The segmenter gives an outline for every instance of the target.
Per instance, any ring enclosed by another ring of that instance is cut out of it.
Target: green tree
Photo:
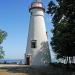
[[[40,54],[44,57],[42,58],[44,62],[49,64],[51,62],[50,51],[49,47],[48,42],[42,42],[41,45],[41,50],[42,50],[44,51]]]
[[[53,35],[51,43],[53,50],[57,55],[57,58],[65,58],[67,61],[68,64],[71,58],[71,62],[73,58],[74,55],[75,57],[75,16],[74,18],[75,14],[75,0],[56,0],[57,2],[57,4],[56,4],[52,1],[50,1],[48,5],[48,9],[47,13],[52,15],[53,16],[52,21],[54,27],[52,31]]]
[[[3,32],[0,28],[0,59],[4,57],[5,53],[4,54],[3,47],[1,45],[4,39],[6,38],[7,34],[4,30]]]

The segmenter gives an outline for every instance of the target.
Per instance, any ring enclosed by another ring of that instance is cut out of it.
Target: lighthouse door
[[[27,65],[31,65],[31,56],[29,55],[28,54],[26,59],[27,61]]]

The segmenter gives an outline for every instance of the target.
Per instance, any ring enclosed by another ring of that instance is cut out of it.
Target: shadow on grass
[[[4,67],[0,68],[2,70],[6,70],[7,72],[18,73],[25,73],[29,75],[49,75],[44,72],[42,72],[42,70],[38,68],[28,67],[29,66],[26,67]]]
[[[29,73],[27,72],[31,69],[28,67],[1,67],[0,69],[5,70],[9,72],[18,73]]]
[[[54,68],[51,64],[50,67],[31,67],[27,66],[21,67],[8,67],[0,68],[1,69],[8,71],[6,72],[19,73],[25,73],[29,75],[72,75],[72,73],[66,71],[60,68],[58,68],[54,66]]]

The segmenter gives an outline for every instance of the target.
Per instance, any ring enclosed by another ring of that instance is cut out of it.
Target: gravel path
[[[8,72],[4,70],[2,70],[1,72],[0,70],[0,75],[29,75],[25,73],[14,73]]]
[[[20,68],[26,66],[24,65],[18,65],[8,64],[10,65],[4,64],[0,64],[0,75],[28,75],[28,73],[19,73],[18,71],[14,72],[12,71],[8,71],[6,68],[10,69],[12,66],[12,68],[16,67],[18,68],[19,67]],[[13,70],[14,69],[12,69],[12,70]]]

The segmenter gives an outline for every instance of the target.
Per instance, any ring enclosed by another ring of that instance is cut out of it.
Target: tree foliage
[[[6,38],[7,34],[4,30],[3,32],[0,28],[0,59],[4,57],[5,53],[4,55],[3,47],[1,45],[4,39]]]
[[[4,58],[5,52],[4,54],[3,48],[4,47],[0,46],[0,59],[3,58]]]
[[[57,58],[60,58],[71,57],[75,56],[75,16],[74,18],[75,14],[75,0],[55,0],[58,2],[56,3],[52,2],[54,1],[50,1],[48,5],[48,9],[47,13],[52,15],[53,16],[52,21],[54,27],[52,32],[53,34],[52,40],[51,43],[53,50],[57,55]]]

